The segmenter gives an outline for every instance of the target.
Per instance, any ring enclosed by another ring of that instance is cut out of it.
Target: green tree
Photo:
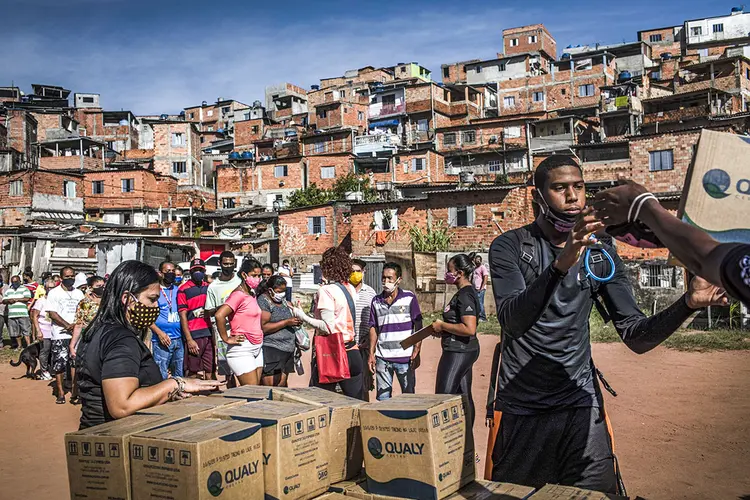
[[[335,199],[331,191],[320,188],[314,183],[305,189],[300,189],[293,192],[288,199],[288,204],[289,208],[298,208],[323,204]]]
[[[305,189],[300,189],[293,192],[288,199],[288,204],[289,208],[298,208],[323,204],[336,200],[346,200],[346,192],[351,192],[362,191],[364,201],[373,201],[377,199],[377,191],[373,188],[369,186],[369,178],[363,175],[360,182],[360,177],[353,173],[350,173],[342,177],[337,178],[332,189],[328,190],[319,188],[315,183],[312,184]]]

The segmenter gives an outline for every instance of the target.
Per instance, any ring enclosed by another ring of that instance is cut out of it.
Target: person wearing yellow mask
[[[366,367],[369,360],[369,326],[371,305],[377,293],[372,287],[363,282],[364,272],[366,264],[363,260],[357,259],[352,259],[352,272],[350,276],[349,281],[354,287],[356,291],[355,302],[355,311],[357,318],[357,331],[355,340],[358,344],[363,357],[363,363]],[[369,392],[374,389],[374,382],[373,375],[367,368],[363,372],[364,391],[365,399],[369,402]]]

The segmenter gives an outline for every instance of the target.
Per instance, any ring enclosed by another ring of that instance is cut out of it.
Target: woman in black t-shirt
[[[159,314],[158,300],[161,293],[158,274],[155,269],[138,261],[132,260],[121,263],[112,273],[102,296],[98,313],[83,335],[83,341],[79,344],[77,356],[80,360],[78,375],[79,396],[82,402],[81,429],[130,415],[140,410],[185,397],[186,394],[217,389],[219,381],[187,379],[173,377],[162,381],[161,373],[143,339]]]
[[[479,343],[476,336],[478,319],[480,311],[477,294],[471,282],[474,269],[474,255],[458,254],[449,259],[445,276],[445,284],[455,284],[458,289],[443,313],[443,320],[435,321],[432,326],[437,334],[441,334],[443,352],[437,369],[435,394],[465,394],[468,399],[470,420],[473,426],[475,410],[471,389],[472,383],[472,368],[479,356]]]

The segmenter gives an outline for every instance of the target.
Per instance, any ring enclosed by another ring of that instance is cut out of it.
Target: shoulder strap
[[[357,327],[356,323],[356,319],[355,306],[354,301],[346,286],[341,283],[336,282],[336,285],[341,289],[345,296],[351,313],[354,330],[356,332]]]
[[[530,271],[536,277],[541,276],[542,271],[546,266],[541,244],[538,237],[533,230],[533,224],[519,229],[521,249],[519,266],[524,273]]]

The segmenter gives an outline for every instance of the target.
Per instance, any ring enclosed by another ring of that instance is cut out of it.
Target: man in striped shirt
[[[3,303],[7,305],[8,329],[12,344],[14,338],[17,344],[16,349],[22,349],[22,337],[25,341],[27,346],[30,345],[30,339],[31,325],[27,305],[32,299],[32,295],[28,288],[21,285],[21,276],[13,276],[11,279],[11,287],[7,290],[3,296]]]
[[[402,272],[400,265],[388,262],[384,265],[382,273],[383,293],[374,298],[371,306],[370,325],[370,350],[369,369],[376,377],[377,399],[381,401],[391,398],[394,372],[400,384],[402,393],[415,393],[415,371],[418,365],[418,359],[421,343],[407,349],[401,347],[400,342],[422,328],[422,317],[420,308],[415,294],[400,288]]]

